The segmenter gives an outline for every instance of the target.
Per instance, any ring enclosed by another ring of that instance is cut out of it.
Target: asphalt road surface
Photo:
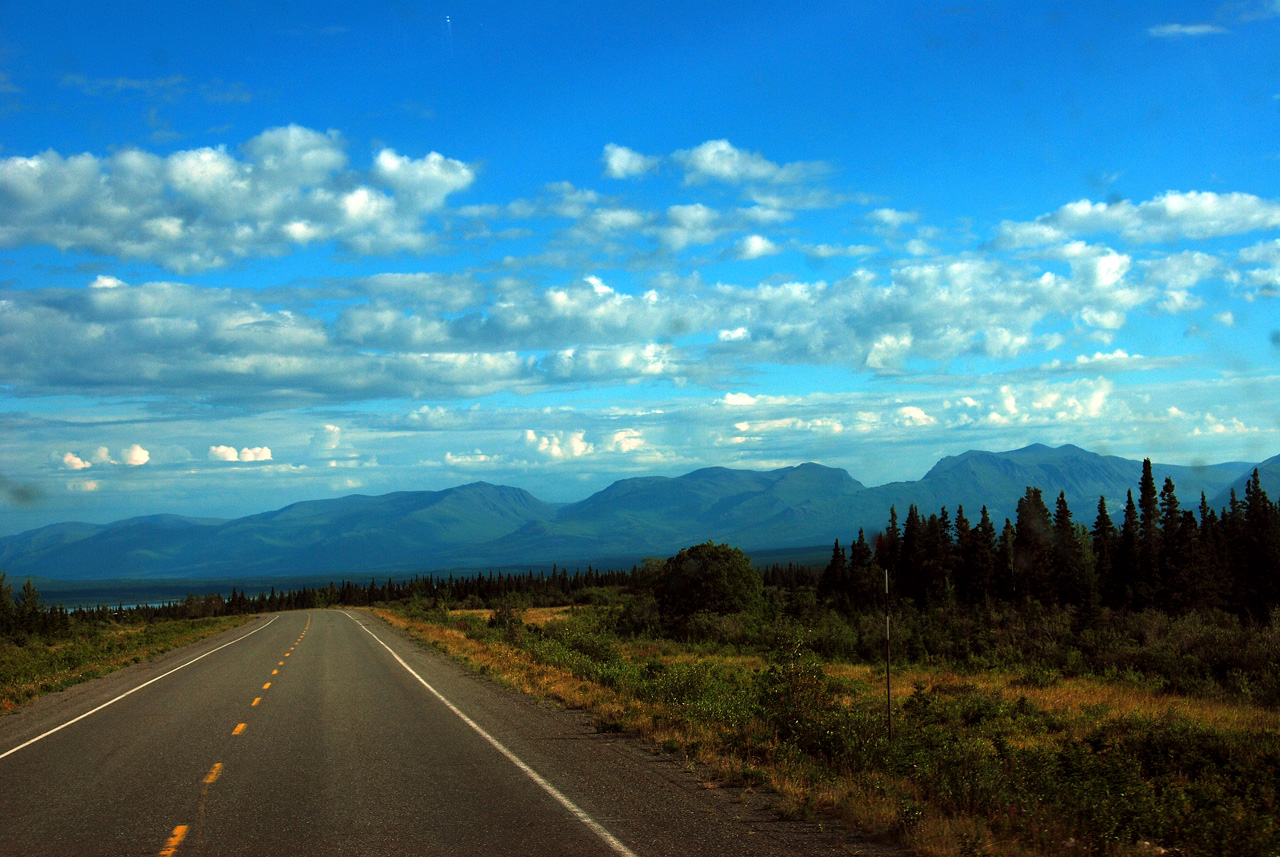
[[[814,855],[880,852],[813,825],[781,821],[732,790],[708,788],[670,756],[655,754],[633,739],[597,733],[583,715],[543,705],[464,671],[363,611],[318,610],[267,617],[163,657],[47,697],[0,720],[0,855],[536,855]]]

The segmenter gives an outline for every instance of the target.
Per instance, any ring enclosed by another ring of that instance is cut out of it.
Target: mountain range
[[[820,545],[855,537],[860,527],[870,534],[884,528],[892,504],[903,518],[910,503],[926,514],[962,505],[973,522],[985,504],[999,529],[1029,485],[1040,488],[1049,507],[1062,490],[1078,520],[1092,525],[1099,496],[1105,496],[1114,517],[1122,510],[1126,491],[1137,491],[1142,462],[1097,454],[1070,445],[1052,448],[1038,444],[1002,453],[972,451],[941,459],[921,480],[866,487],[843,470],[810,463],[768,471],[710,467],[680,476],[625,478],[576,503],[545,503],[523,489],[479,482],[439,491],[411,491],[303,502],[230,521],[166,515],[138,517],[109,524],[61,523],[0,539],[0,568],[11,576],[71,580],[180,578],[221,579],[384,573],[550,564],[626,564],[710,539],[736,545],[747,551]],[[1280,493],[1280,455],[1258,464],[1239,462],[1200,466],[1152,464],[1158,486],[1171,477],[1184,507],[1197,505],[1202,491],[1216,510],[1226,505],[1232,487],[1239,493],[1255,466],[1269,495]]]

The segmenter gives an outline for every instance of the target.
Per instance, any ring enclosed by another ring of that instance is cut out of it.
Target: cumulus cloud
[[[149,451],[135,443],[120,451],[121,459],[124,464],[130,466],[140,466],[148,463],[151,457]]]
[[[1280,227],[1280,203],[1245,193],[1170,192],[1136,205],[1129,201],[1095,203],[1085,199],[1070,203],[1029,223],[1006,221],[1000,225],[995,243],[998,248],[1013,249],[1054,243],[1076,236],[1113,232],[1133,242],[1173,241],[1183,239],[1207,239]]]
[[[428,250],[434,238],[422,227],[423,216],[440,208],[447,196],[470,186],[476,176],[472,167],[434,152],[416,160],[383,148],[366,172],[351,169],[340,136],[293,125],[268,130],[243,144],[240,158],[221,147],[182,150],[163,157],[132,147],[103,157],[87,153],[65,156],[55,151],[0,159],[0,246],[40,244],[156,263],[181,273],[223,267],[239,259],[280,255],[313,243],[333,241],[348,251],[367,254]]]
[[[233,446],[216,445],[210,446],[208,454],[210,460],[232,462],[239,461],[244,462],[267,461],[272,460],[271,450],[267,447],[245,447],[238,451]]]
[[[801,181],[826,171],[825,165],[817,162],[797,162],[781,165],[768,160],[761,155],[736,148],[727,139],[708,141],[692,149],[678,151],[671,157],[685,169],[685,184],[698,184],[710,181],[717,181],[731,184],[752,183],[787,183]]]
[[[585,440],[585,431],[558,432],[547,435],[540,435],[530,428],[524,432],[525,443],[547,457],[555,459],[572,459],[592,454],[595,446]]]
[[[741,260],[752,260],[774,255],[781,252],[781,248],[767,238],[757,234],[752,234],[740,239],[735,246],[735,257]]]
[[[672,250],[679,251],[690,245],[710,244],[725,231],[720,224],[720,217],[716,211],[700,203],[686,205],[673,205],[668,208],[666,214],[666,224],[658,229],[659,238]]]
[[[624,429],[611,433],[606,448],[611,452],[630,453],[639,450],[645,446],[645,442],[641,432],[634,429]]]
[[[62,458],[62,464],[65,469],[76,471],[92,467],[91,462],[82,459],[73,452],[66,452]]]
[[[605,166],[605,174],[611,178],[624,179],[643,175],[654,171],[657,167],[660,159],[656,157],[646,156],[627,147],[610,143],[605,145],[601,159]]]

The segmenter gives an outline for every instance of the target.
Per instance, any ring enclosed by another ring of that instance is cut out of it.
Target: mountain
[[[1275,499],[1280,495],[1280,454],[1256,465],[1259,475],[1260,486],[1270,498]],[[1253,467],[1247,466],[1244,471],[1226,487],[1216,494],[1210,493],[1206,495],[1211,498],[1211,504],[1214,509],[1220,509],[1229,505],[1230,493],[1234,489],[1239,500],[1243,502],[1245,495],[1245,485],[1251,479]]]
[[[1106,497],[1109,513],[1118,518],[1123,509],[1127,491],[1137,491],[1142,469],[1141,461],[1099,455],[1069,444],[1055,448],[1037,444],[1004,453],[973,451],[941,459],[920,481],[892,483],[869,490],[859,501],[860,510],[869,515],[895,504],[902,518],[909,504],[915,503],[923,512],[930,513],[945,505],[952,514],[962,504],[970,520],[977,521],[981,506],[986,505],[998,529],[1004,518],[1014,519],[1017,501],[1029,486],[1041,488],[1046,505],[1052,509],[1058,493],[1063,491],[1076,519],[1091,526],[1094,520],[1099,497]],[[1158,489],[1166,477],[1172,479],[1182,503],[1196,505],[1201,491],[1212,497],[1251,466],[1243,461],[1203,466],[1151,465]]]
[[[870,534],[884,527],[892,504],[904,518],[911,503],[927,514],[961,505],[975,522],[984,503],[999,528],[1029,485],[1041,488],[1048,506],[1063,490],[1078,520],[1092,524],[1099,495],[1106,497],[1113,516],[1121,512],[1126,491],[1137,489],[1142,462],[1095,454],[1071,445],[1054,448],[1037,445],[1003,453],[972,451],[942,459],[921,480],[867,487],[842,470],[810,463],[763,472],[713,467],[678,476],[623,479],[580,501],[561,505],[543,502],[522,489],[479,482],[440,491],[415,491],[304,502],[231,521],[163,515],[128,519],[106,525],[62,523],[0,539],[0,567],[11,575],[74,580],[141,578],[241,579],[309,575],[347,576],[442,569],[609,561],[621,565],[713,538],[752,551],[829,544],[835,537],[847,542],[863,527]],[[1254,465],[1236,462],[1200,467],[1153,464],[1157,485],[1172,477],[1185,506],[1195,505],[1201,491],[1214,498],[1247,477]],[[1258,466],[1270,493],[1280,492],[1279,455]]]

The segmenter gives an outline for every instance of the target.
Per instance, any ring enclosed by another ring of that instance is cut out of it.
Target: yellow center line
[[[272,675],[274,675],[278,674],[278,669],[276,669],[272,671]]]
[[[184,839],[188,831],[188,826],[184,825],[176,826],[166,843],[164,848],[159,852],[159,857],[172,857]]]
[[[271,684],[272,683],[268,682],[263,685],[264,690],[269,688]]]
[[[234,729],[232,734],[237,735],[241,734],[245,729],[247,725],[246,723],[239,723]]]
[[[223,768],[223,763],[219,762],[215,763],[203,781],[206,785],[214,783],[217,780],[221,773]]]
[[[291,653],[286,653],[284,657],[289,657]]]
[[[261,701],[261,697],[257,697],[259,698],[255,698],[251,704],[251,707],[256,707],[259,703]]]

